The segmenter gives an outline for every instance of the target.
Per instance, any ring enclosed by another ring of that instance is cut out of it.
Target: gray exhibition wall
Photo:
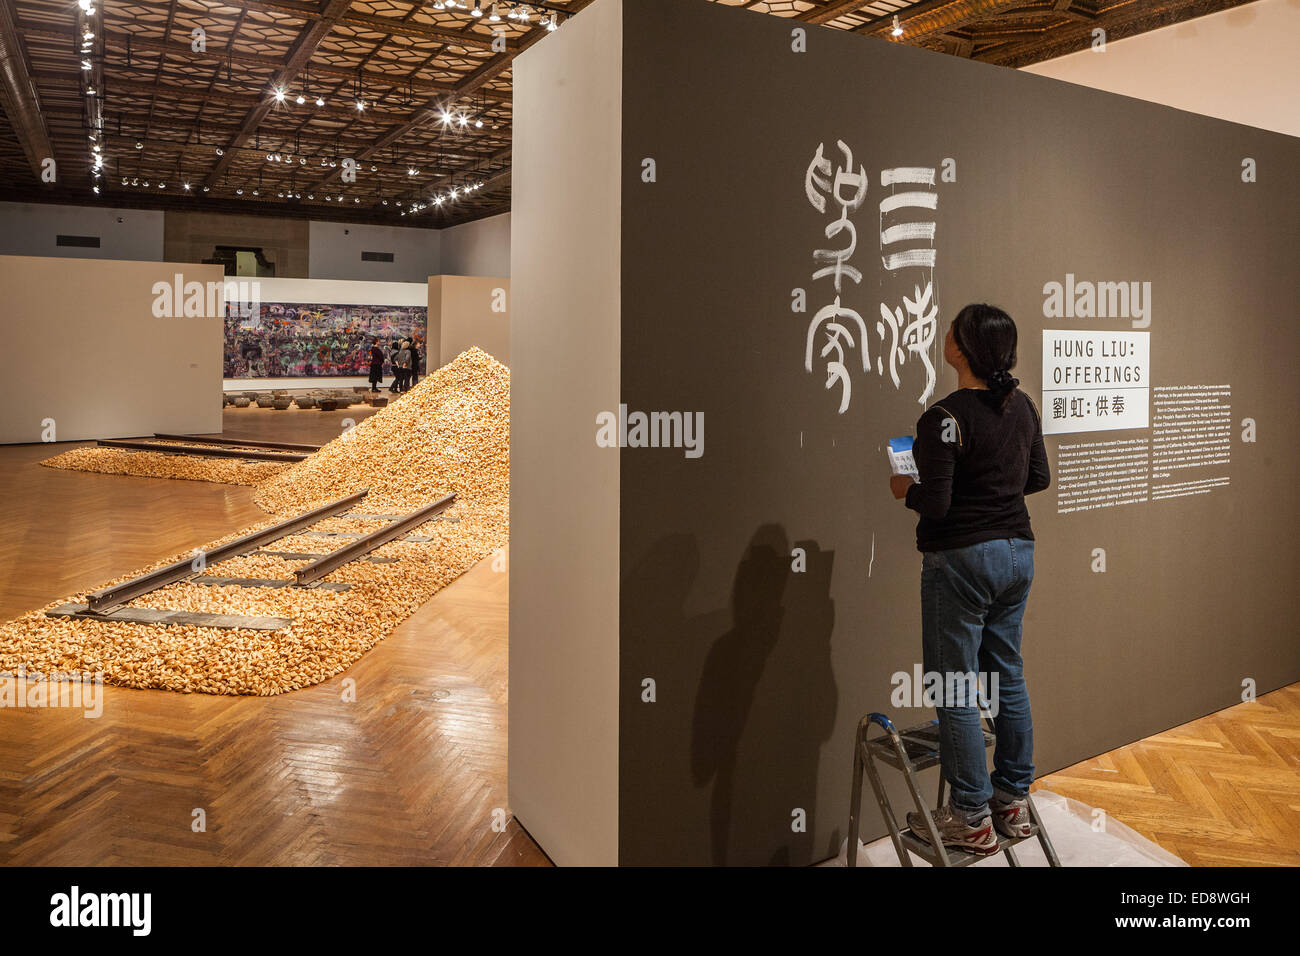
[[[703,412],[704,454],[692,459],[681,447],[621,450],[619,854],[620,863],[802,864],[834,855],[846,833],[853,731],[864,712],[887,711],[901,727],[933,717],[933,710],[897,707],[893,677],[921,664],[916,515],[890,496],[884,441],[911,432],[921,410],[957,387],[954,372],[942,364],[942,339],[959,307],[975,300],[1002,305],[1020,326],[1020,384],[1051,417],[1057,393],[1043,391],[1043,330],[1144,334],[1143,393],[1126,392],[1130,411],[1167,386],[1230,386],[1230,460],[1170,473],[1199,492],[1058,514],[1061,445],[1155,439],[1152,426],[1048,435],[1054,487],[1028,500],[1038,542],[1036,576],[1025,620],[1024,649],[1040,775],[1242,701],[1244,681],[1260,694],[1300,679],[1295,588],[1297,347],[1300,141],[1065,83],[824,28],[807,27],[807,52],[792,51],[793,22],[691,0],[623,0],[621,400],[629,410]],[[857,230],[839,300],[864,320],[870,367],[864,371],[857,321],[840,314],[855,344],[838,337],[852,393],[842,414],[843,386],[821,351],[835,335],[821,322],[806,366],[810,322],[837,294],[813,250],[846,248],[850,232],[825,230],[843,214]],[[1045,284],[1135,281],[1144,301],[1123,318],[1046,317]],[[928,356],[938,372],[929,399],[922,351],[903,351],[893,384],[882,304],[899,309],[930,282],[938,309]],[[845,165],[841,140],[869,181],[863,202],[846,212],[854,180],[833,181]],[[911,219],[887,197],[910,191],[934,195]],[[807,177],[820,144],[829,163],[829,187]],[[885,832],[868,791],[863,839]],[[936,170],[934,184],[907,185],[917,168]],[[935,222],[933,242],[906,225],[908,221]],[[1258,181],[1242,182],[1245,159],[1254,160]],[[793,548],[806,552],[806,571],[793,571]],[[806,311],[794,311],[796,288],[806,292]]]

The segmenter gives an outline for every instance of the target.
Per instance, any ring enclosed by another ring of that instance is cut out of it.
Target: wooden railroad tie
[[[231,629],[244,629],[270,631],[284,629],[293,623],[293,619],[273,616],[249,616],[144,608],[129,608],[123,607],[103,613],[93,611],[84,603],[65,604],[46,612],[46,616],[142,624],[185,625]]]

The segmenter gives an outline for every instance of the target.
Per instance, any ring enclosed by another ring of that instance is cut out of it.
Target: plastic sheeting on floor
[[[1062,865],[1068,867],[1180,867],[1188,864],[1117,820],[1080,802],[1046,790],[1033,792],[1034,802]],[[885,836],[869,845],[858,842],[858,866],[900,867],[901,863],[889,837]],[[1047,861],[1038,840],[1032,839],[1016,846],[1014,850],[1017,860],[1022,866],[1048,866]],[[864,820],[871,821],[880,813],[869,790],[864,792],[862,811]],[[1005,854],[999,853],[971,865],[976,866],[1009,866]],[[847,843],[845,839],[838,857],[823,864],[827,866],[847,866]],[[925,867],[930,865],[912,853],[913,866]]]

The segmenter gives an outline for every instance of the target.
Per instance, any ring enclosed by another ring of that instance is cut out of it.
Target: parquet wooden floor
[[[275,698],[217,697],[105,687],[103,717],[88,720],[75,710],[0,708],[0,863],[54,865],[362,864],[375,865],[549,865],[547,857],[508,814],[506,790],[507,579],[488,560],[452,583],[351,669],[324,684]],[[35,463],[73,444],[0,447],[0,517],[10,534],[0,540],[0,615],[5,619],[264,517],[245,487],[79,473],[42,468]],[[226,409],[226,436],[322,442],[337,435],[342,417],[359,419],[371,411],[354,407],[343,413]],[[192,830],[196,808],[206,815],[206,832]],[[492,828],[496,809],[506,810],[504,832]],[[345,680],[355,686],[355,701],[344,700]]]
[[[0,863],[43,865],[371,864],[548,865],[546,856],[512,818],[501,833],[493,829],[494,810],[506,804],[507,578],[486,561],[446,588],[347,672],[319,686],[274,698],[226,698],[104,687],[104,716],[87,720],[76,710],[0,708]],[[1097,806],[1194,865],[1298,864],[1300,857],[1300,687],[1295,685],[1046,776],[1038,785]],[[10,617],[260,519],[250,488],[59,471],[35,463],[73,445],[0,446],[0,619]],[[227,408],[224,418],[227,437],[323,442],[337,434],[342,420],[372,413],[355,407],[342,412]],[[195,809],[206,814],[206,832],[192,830]],[[343,699],[347,680],[355,683],[355,702]]]
[[[1115,750],[1041,778],[1036,785],[1100,808],[1193,866],[1300,866],[1300,685],[1295,684]]]

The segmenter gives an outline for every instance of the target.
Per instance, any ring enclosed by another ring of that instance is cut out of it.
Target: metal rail
[[[369,491],[365,489],[277,524],[226,543],[202,554],[204,566],[253,550],[262,544],[291,534],[299,529],[346,510],[362,500]],[[183,559],[124,582],[91,593],[87,599],[88,609],[94,612],[105,613],[141,595],[199,573],[193,559]]]
[[[233,446],[312,452],[319,450],[323,446],[304,443],[285,443],[256,440],[241,440],[221,438],[210,438],[193,435],[154,433],[155,439],[185,441],[197,444],[208,444],[228,446]]]
[[[294,575],[299,586],[307,585],[345,564],[363,557],[376,548],[403,535],[409,530],[422,524],[454,502],[456,497],[453,493],[390,523],[386,526],[369,533],[338,550],[326,555],[295,571]]]
[[[116,440],[99,440],[97,445],[105,447],[132,450],[152,451],[167,454],[291,462],[303,461],[308,455],[301,453],[283,453],[253,450],[245,451],[218,446],[204,447],[181,445],[163,445],[155,442]]]

